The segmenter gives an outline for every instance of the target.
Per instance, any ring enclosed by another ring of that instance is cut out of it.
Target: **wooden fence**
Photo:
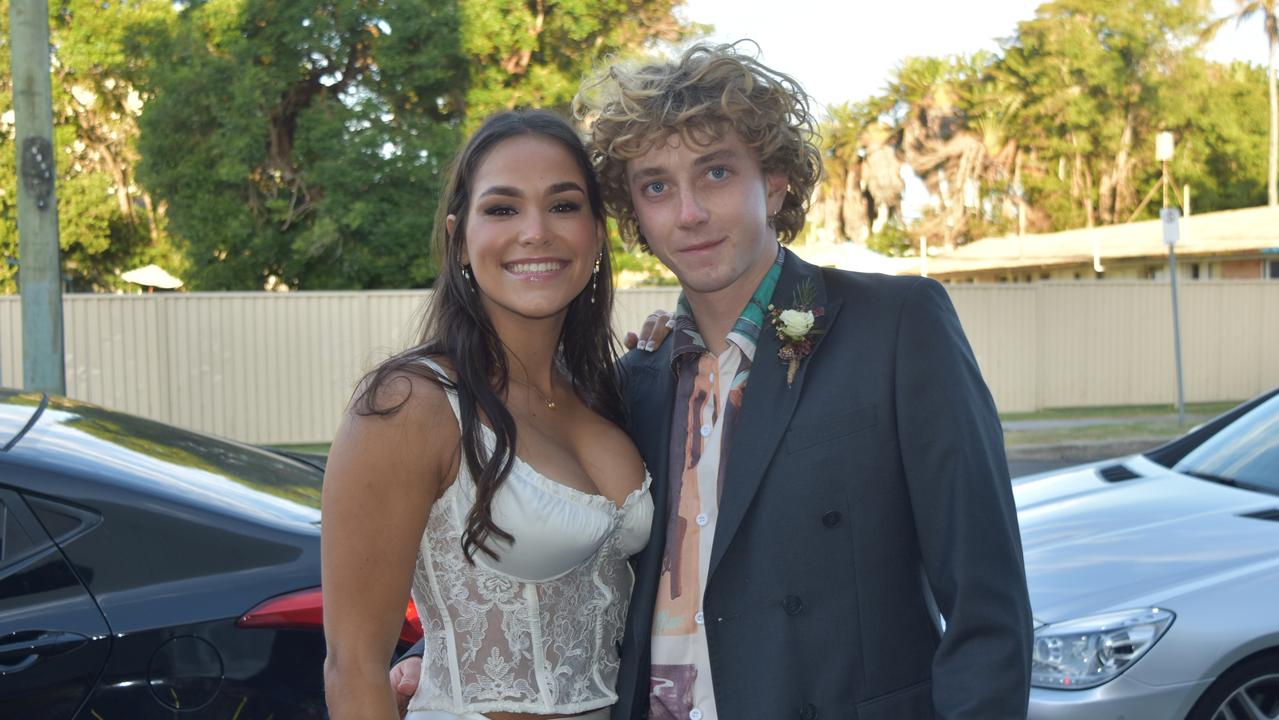
[[[68,396],[198,430],[258,443],[299,443],[328,441],[356,380],[379,360],[412,342],[426,292],[420,291],[290,293],[200,293],[129,296],[69,295],[64,300],[67,391]],[[1055,407],[1170,403],[1176,399],[1169,287],[1160,282],[1104,282],[948,287],[1000,410],[1021,411]],[[1189,282],[1181,286],[1182,342],[1186,398],[1188,402],[1244,399],[1279,383],[1279,281]],[[18,297],[0,297],[0,385],[21,386],[20,306]],[[638,327],[651,308],[674,306],[674,289],[621,290],[614,322],[619,332]]]

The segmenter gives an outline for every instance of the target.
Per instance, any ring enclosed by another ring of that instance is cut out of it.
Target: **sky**
[[[997,51],[999,39],[1013,35],[1018,21],[1032,18],[1039,0],[984,0],[980,3],[963,3],[952,0],[906,0],[895,3],[818,0],[786,0],[782,2],[755,2],[739,0],[687,0],[683,13],[687,20],[714,25],[713,41],[731,41],[748,36],[759,44],[761,61],[796,78],[821,106],[863,99],[881,91],[891,72],[900,61],[911,56],[967,54],[983,49]],[[1259,17],[1241,26],[1229,23],[1207,49],[1207,57],[1220,61],[1239,59],[1265,65],[1266,42]],[[1213,0],[1214,15],[1227,15],[1235,5],[1234,0]],[[914,20],[901,28],[903,7]]]

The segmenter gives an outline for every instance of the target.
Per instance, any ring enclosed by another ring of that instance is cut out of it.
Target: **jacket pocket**
[[[877,408],[875,404],[871,403],[855,407],[846,412],[826,418],[803,421],[790,427],[785,436],[786,453],[794,453],[821,443],[845,437],[878,424]]]
[[[931,681],[926,680],[856,704],[856,720],[931,720],[934,716]]]

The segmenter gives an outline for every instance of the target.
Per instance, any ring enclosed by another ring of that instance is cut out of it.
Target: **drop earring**
[[[591,283],[590,301],[593,305],[596,301],[596,296],[599,271],[600,271],[602,256],[602,251],[595,259]]]
[[[461,264],[461,272],[469,289],[474,290],[474,281],[469,266],[465,264]]]

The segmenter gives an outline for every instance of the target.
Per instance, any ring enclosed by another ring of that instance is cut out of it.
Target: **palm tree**
[[[1276,86],[1276,56],[1279,51],[1279,20],[1276,0],[1236,0],[1236,11],[1230,15],[1219,19],[1209,27],[1209,34],[1213,33],[1225,22],[1233,19],[1240,24],[1259,14],[1263,17],[1269,52],[1267,73],[1269,93],[1269,156],[1267,189],[1268,193],[1268,206],[1279,206],[1279,133],[1279,93]]]

